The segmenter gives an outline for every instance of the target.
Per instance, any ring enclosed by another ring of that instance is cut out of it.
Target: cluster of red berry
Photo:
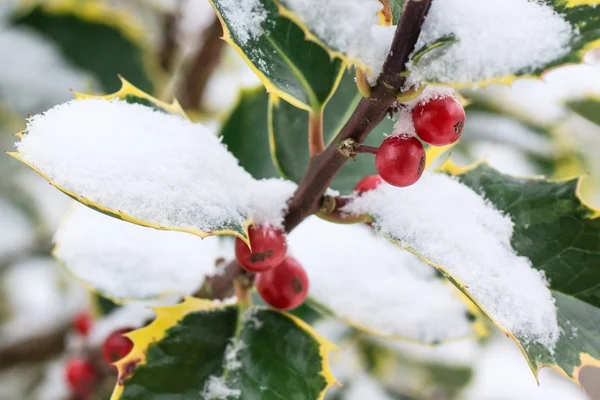
[[[376,167],[382,179],[391,185],[401,187],[409,186],[415,183],[421,176],[425,167],[426,157],[424,148],[419,138],[406,134],[401,133],[385,139],[377,151],[376,156]],[[434,99],[418,104],[412,111],[412,120],[416,134],[423,141],[434,146],[443,146],[451,144],[459,139],[466,119],[464,109],[454,97],[449,96]]]
[[[124,335],[133,329],[126,328],[117,330],[107,337],[104,342],[101,349],[102,357],[102,363],[97,362],[95,359],[89,356],[77,356],[68,360],[66,367],[66,377],[73,395],[78,399],[87,399],[95,391],[107,369],[115,371],[114,363],[127,355],[133,347],[133,342]],[[86,312],[82,312],[75,317],[73,321],[73,330],[84,337],[88,337],[92,327],[93,321],[91,315]]]
[[[308,277],[302,266],[293,258],[287,255],[287,242],[283,231],[270,227],[264,227],[250,226],[248,233],[251,250],[242,239],[236,238],[235,251],[237,261],[245,270],[256,273],[255,286],[262,299],[272,307],[283,310],[289,310],[297,307],[303,303],[308,293]]]

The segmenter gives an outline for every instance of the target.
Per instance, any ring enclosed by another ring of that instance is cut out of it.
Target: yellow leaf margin
[[[191,313],[203,311],[221,310],[227,307],[235,306],[192,297],[186,297],[182,303],[171,306],[152,307],[156,315],[155,319],[147,326],[125,334],[134,344],[129,354],[114,364],[118,371],[118,379],[110,400],[119,400],[124,390],[124,380],[133,373],[135,366],[142,365],[147,363],[146,352],[151,345],[163,339],[166,335],[166,331],[174,326],[186,316]],[[332,387],[341,385],[333,376],[330,366],[330,354],[339,347],[320,336],[309,324],[290,314],[282,312],[285,316],[293,321],[300,328],[316,340],[319,346],[319,351],[322,361],[322,367],[321,374],[326,381],[326,385],[317,400],[324,400],[327,391]],[[242,318],[241,314],[238,318]]]

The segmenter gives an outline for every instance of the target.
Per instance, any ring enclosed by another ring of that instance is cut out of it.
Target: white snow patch
[[[411,74],[408,81],[410,85],[423,81],[452,82],[468,83],[535,70],[567,54],[570,42],[576,34],[572,26],[550,7],[538,1],[518,0],[446,0],[433,2],[424,24],[423,30],[416,45],[416,49],[453,33],[459,42],[441,47],[440,52],[434,51],[422,57],[418,63],[409,66]]]
[[[138,104],[131,104],[118,100],[89,99],[68,102],[29,119],[27,125],[27,133],[17,146],[22,158],[49,176],[53,182],[104,207],[166,229],[180,229],[209,232],[243,224],[248,218],[280,227],[286,206],[285,200],[295,191],[295,184],[278,179],[256,181],[238,165],[238,161],[225,148],[216,137],[199,124],[194,124],[179,117],[159,112]]]
[[[203,399],[212,399],[210,400],[222,399],[224,400],[232,397],[239,398],[241,394],[241,390],[229,388],[223,378],[214,376],[210,376],[206,382],[203,390],[201,394]]]
[[[238,339],[231,343],[227,346],[225,354],[225,369],[230,371],[238,369],[242,367],[242,362],[238,358],[238,352],[242,350],[246,347],[245,343]]]
[[[34,245],[35,238],[34,229],[26,214],[3,197],[0,197],[0,216],[2,216],[2,220],[0,224],[0,260],[9,258]]]
[[[304,222],[289,235],[289,251],[305,268],[310,280],[310,295],[341,317],[358,326],[362,326],[385,335],[399,336],[427,342],[438,341],[467,336],[472,332],[465,316],[467,311],[449,283],[436,277],[433,268],[418,260],[415,256],[373,233],[365,226],[335,224],[313,217]],[[417,268],[427,271],[414,273]]]
[[[377,0],[282,0],[283,4],[292,11],[305,23],[309,30],[334,51],[339,51],[352,60],[358,60],[372,71],[372,80],[376,79],[381,71],[395,32],[395,26],[379,26],[378,11],[382,9],[382,4]]]
[[[361,374],[353,379],[349,384],[348,390],[344,395],[344,400],[393,400],[385,391],[381,385],[371,377],[365,374]]]
[[[76,205],[68,217],[61,225],[55,235],[56,247],[54,253],[75,276],[109,297],[124,299],[143,299],[170,293],[182,295],[188,295],[200,288],[205,276],[214,273],[217,259],[221,258],[230,259],[234,254],[227,242],[218,237],[200,238],[191,234],[157,230],[136,225],[106,216],[81,205]]]
[[[246,0],[242,1],[236,0],[220,0],[217,4],[222,9],[222,13],[229,27],[240,43],[244,45],[250,40],[262,35],[263,31],[262,26],[267,17],[267,13],[260,0]]]
[[[467,287],[469,291],[500,325],[512,332],[524,342],[537,342],[552,350],[560,334],[555,305],[543,273],[532,268],[530,260],[516,254],[510,243],[513,232],[513,223],[509,217],[503,215],[484,199],[454,178],[441,174],[425,173],[416,185],[406,188],[396,188],[384,183],[372,191],[363,194],[347,207],[347,211],[358,214],[365,213],[372,215],[381,234],[394,238],[402,245],[412,249],[432,262],[442,266]]]
[[[469,144],[469,155],[472,157],[470,161],[460,165],[469,165],[480,160],[484,159],[494,168],[502,172],[516,176],[533,176],[538,175],[544,171],[540,171],[537,165],[533,163],[531,159],[528,159],[523,152],[510,145],[495,143],[487,141],[476,141]]]

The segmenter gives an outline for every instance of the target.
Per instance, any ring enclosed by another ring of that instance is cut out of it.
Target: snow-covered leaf
[[[279,226],[282,222],[286,202],[296,188],[294,184],[277,179],[257,181],[239,166],[237,161],[220,142],[218,138],[201,125],[192,123],[182,117],[175,106],[168,106],[142,93],[133,96],[117,94],[95,98],[84,96],[31,118],[17,145],[18,152],[10,154],[36,170],[57,188],[83,204],[114,217],[138,224],[158,229],[188,232],[204,237],[215,234],[230,234],[246,239],[246,228],[250,222]],[[173,107],[174,115],[170,114],[168,107]]]
[[[255,307],[242,311],[235,306],[226,306],[188,297],[183,303],[174,306],[154,308],[157,318],[149,325],[128,335],[135,343],[131,353],[117,363],[119,378],[111,400],[124,399],[156,399],[175,395],[181,398],[223,399],[252,398],[268,400],[288,398],[291,392],[296,400],[321,400],[328,389],[336,383],[329,369],[328,360],[330,351],[334,349],[333,345],[318,335],[306,324],[290,315],[271,310]]]
[[[136,16],[113,7],[99,0],[83,1],[72,0],[56,1],[33,0],[24,2],[15,15],[11,16],[10,24],[27,28],[51,40],[59,49],[65,59],[71,64],[83,71],[87,71],[98,81],[105,92],[111,92],[119,88],[115,78],[118,74],[125,76],[144,91],[151,92],[156,91],[156,85],[163,77],[157,62],[157,56],[151,52],[148,34],[136,19]]]
[[[596,263],[599,257],[600,226],[598,212],[587,207],[577,196],[577,181],[555,182],[530,178],[514,178],[500,173],[484,164],[468,169],[460,169],[447,162],[444,171],[457,177],[438,174],[425,174],[415,186],[400,189],[385,185],[358,198],[348,211],[368,213],[372,215],[380,232],[404,247],[418,254],[449,277],[452,282],[471,299],[507,334],[516,340],[535,373],[544,366],[554,366],[577,382],[580,368],[585,365],[600,365],[598,314]]]
[[[223,143],[228,149],[239,161],[240,165],[256,179],[280,176],[273,163],[269,149],[268,116],[268,102],[269,96],[262,85],[254,89],[242,90],[237,103],[221,127],[220,134]]]
[[[520,76],[538,77],[550,69],[563,65],[581,62],[588,51],[600,46],[600,15],[599,0],[584,1],[552,0],[533,1],[525,0],[498,1],[494,0],[447,0],[433,1],[415,48],[417,52],[433,44],[440,43],[445,44],[415,60],[409,64],[408,86],[424,82],[439,83],[456,87],[468,87],[493,83],[509,83]],[[329,50],[331,54],[371,71],[373,76],[378,76],[390,47],[395,26],[380,27],[377,13],[383,6],[378,0],[356,0],[323,4],[321,0],[279,0],[285,8],[284,14],[295,21],[310,33],[309,38],[313,39]],[[444,39],[453,37],[451,43]]]
[[[282,175],[297,182],[303,177],[310,159],[307,134],[308,130],[308,113],[298,109],[272,96],[269,102],[269,130],[271,149],[275,162]],[[362,97],[357,88],[352,74],[345,73],[337,90],[325,108],[323,119],[323,131],[325,143],[331,142],[335,137]],[[367,155],[357,157],[355,161],[349,161],[335,178],[331,185],[333,189],[346,193],[350,193],[358,181],[367,175],[376,173],[373,158]],[[366,144],[377,147],[384,139],[384,134],[390,134],[393,130],[393,121],[386,118],[368,137]]]
[[[227,242],[215,237],[201,239],[188,233],[164,231],[146,228],[109,217],[82,206],[77,206],[60,226],[55,236],[54,254],[74,276],[84,282],[94,290],[110,298],[119,300],[151,298],[168,294],[189,295],[201,287],[205,275],[215,274],[219,259],[230,259],[234,253]]]
[[[214,7],[223,25],[224,39],[240,54],[261,80],[268,92],[273,93],[299,108],[318,113],[334,91],[343,72],[343,63],[339,60],[331,60],[327,52],[313,42],[306,41],[304,32],[291,21],[279,15],[278,8],[274,0],[249,0],[242,2],[235,0],[210,0]]]
[[[305,268],[310,280],[310,295],[334,314],[359,329],[385,336],[419,342],[436,343],[475,335],[473,325],[476,316],[469,317],[469,312],[459,293],[444,279],[437,276],[434,269],[411,254],[376,236],[366,226],[333,224],[313,217],[304,222],[290,234],[289,243],[292,254]]]

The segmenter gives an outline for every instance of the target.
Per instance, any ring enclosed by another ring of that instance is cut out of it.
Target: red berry
[[[384,180],[378,175],[371,175],[365,177],[360,181],[359,181],[355,187],[355,192],[362,193],[376,189]]]
[[[308,293],[309,284],[307,275],[302,266],[294,259],[286,256],[285,260],[276,267],[265,272],[259,273],[256,277],[256,287],[258,292],[264,301],[275,308],[283,310],[289,310],[297,307],[303,303]]]
[[[458,140],[462,132],[466,118],[464,109],[460,103],[452,97],[445,97],[430,100],[430,101],[417,105],[412,112],[412,117],[415,130],[420,139],[429,144],[436,146],[443,146],[451,144]]]
[[[421,142],[415,137],[403,135],[386,138],[378,149],[376,156],[376,167],[382,179],[393,186],[403,187],[412,185],[419,179],[423,172],[425,166],[426,156],[424,148]]]
[[[79,398],[88,398],[94,391],[97,385],[99,378],[98,372],[94,366],[89,360],[81,358],[74,358],[67,361],[66,372],[66,378],[73,394]]]
[[[235,239],[235,252],[238,263],[247,270],[253,272],[263,272],[276,266],[283,261],[287,253],[287,242],[283,232],[272,227],[259,227],[251,226],[248,231],[249,240],[252,248],[251,252],[245,242],[238,238]]]
[[[112,333],[104,342],[102,348],[102,355],[104,360],[107,364],[111,364],[125,357],[130,352],[133,347],[133,342],[128,338],[122,335],[133,330],[131,329],[121,329]]]
[[[90,314],[86,311],[82,311],[74,317],[72,324],[75,331],[84,336],[88,335],[90,331],[92,326],[93,320]]]

